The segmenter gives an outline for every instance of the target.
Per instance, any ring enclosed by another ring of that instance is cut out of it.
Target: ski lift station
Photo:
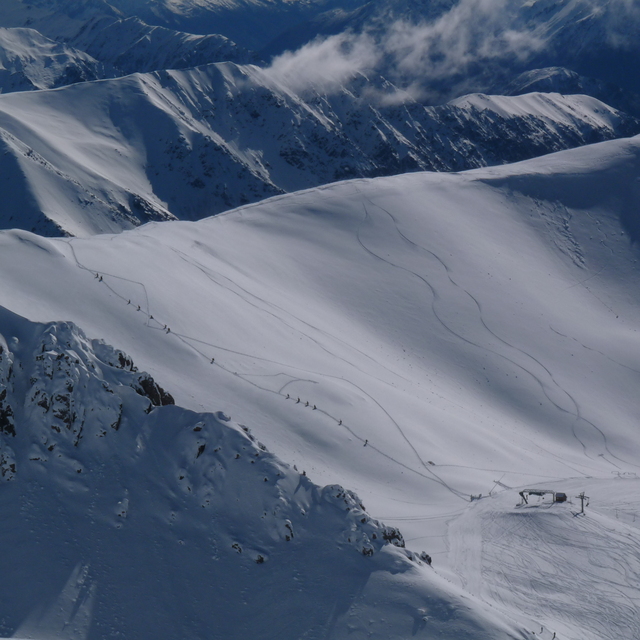
[[[520,495],[524,504],[529,504],[529,500],[530,496],[539,496],[543,498],[546,496],[550,496],[552,498],[552,502],[562,503],[567,501],[567,497],[566,493],[548,489],[525,489],[519,492]]]

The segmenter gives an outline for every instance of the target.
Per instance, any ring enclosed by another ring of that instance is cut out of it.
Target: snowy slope
[[[417,103],[375,108],[360,101],[355,92],[345,89],[330,98],[313,92],[302,97],[259,67],[223,63],[182,71],[159,72],[78,85],[53,91],[13,94],[0,97],[0,134],[5,152],[0,158],[1,179],[15,186],[0,204],[0,227],[19,227],[47,235],[113,232],[148,221],[174,218],[196,219],[279,193],[310,187],[348,177],[384,175],[419,169],[456,170],[516,160],[639,131],[638,122],[589,97],[535,94],[509,98],[472,96],[438,108],[425,108]]]
[[[72,323],[35,325],[2,309],[0,313],[0,508],[3,513],[0,536],[5,553],[0,560],[3,578],[0,603],[1,632],[22,638],[161,638],[192,637],[223,638],[341,638],[363,633],[376,638],[414,636],[514,638],[518,629],[437,577],[416,555],[405,550],[401,534],[369,517],[355,494],[335,485],[321,488],[273,456],[243,425],[233,424],[225,413],[198,414],[173,406],[173,399],[121,351],[87,337]]]
[[[640,509],[633,479],[639,471],[636,391],[640,374],[638,274],[640,138],[598,144],[518,164],[455,174],[415,174],[342,183],[273,199],[200,222],[155,223],[115,236],[47,240],[19,230],[0,234],[0,295],[7,308],[34,321],[73,320],[87,332],[125,350],[187,409],[200,413],[223,410],[237,423],[246,424],[269,449],[320,484],[340,484],[357,491],[373,517],[401,528],[409,549],[431,553],[438,576],[482,600],[542,638],[627,640],[638,634],[637,567],[634,559],[625,573],[618,568],[620,558],[639,554],[637,534],[617,522],[614,505],[629,526]],[[470,497],[530,485],[591,495],[593,501],[582,524],[563,511],[544,521],[519,515],[517,491],[506,490],[495,499],[469,502]],[[496,530],[504,530],[508,556],[496,540]],[[553,569],[546,563],[544,549],[553,549]],[[586,557],[592,568],[577,579]],[[612,489],[627,478],[631,489]],[[594,627],[594,615],[607,624]]]
[[[639,477],[621,475],[609,481],[580,480],[564,481],[560,485],[573,500],[573,504],[554,504],[550,498],[532,496],[528,505],[524,505],[515,491],[505,491],[491,500],[479,501],[451,525],[451,555],[453,564],[461,577],[466,589],[506,611],[525,611],[540,623],[534,631],[539,639],[550,640],[555,632],[558,638],[581,638],[585,640],[638,637],[640,633],[638,585],[640,581],[640,541],[638,501]],[[580,515],[581,503],[576,496],[585,489],[591,501],[584,515]],[[579,633],[574,624],[575,617],[584,620]],[[577,589],[566,589],[567,582],[579,585]]]
[[[33,29],[16,28],[12,29],[0,28],[0,93],[38,89],[46,89],[105,77],[109,73],[105,66],[84,52],[50,40]]]

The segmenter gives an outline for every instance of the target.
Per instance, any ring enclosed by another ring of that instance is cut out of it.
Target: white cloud
[[[334,92],[359,74],[380,73],[401,89],[382,91],[370,88],[366,97],[388,104],[419,98],[443,99],[465,91],[479,90],[472,80],[483,68],[501,62],[524,62],[545,48],[547,36],[535,19],[528,23],[525,8],[541,11],[533,0],[460,0],[454,7],[430,23],[414,24],[401,20],[393,21],[383,32],[346,33],[314,41],[294,52],[287,52],[275,58],[265,72],[297,93],[313,90],[323,93]],[[640,0],[567,0],[549,5],[554,11],[566,11],[573,15],[601,15],[601,24],[611,44],[622,47],[630,44],[628,24],[640,24]],[[443,88],[444,81],[450,82],[448,89]]]
[[[275,58],[266,71],[271,78],[285,85],[294,92],[301,93],[311,89],[326,93],[331,93],[360,73],[370,71],[377,67],[380,61],[380,55],[377,51],[373,39],[367,34],[354,35],[349,33],[344,33],[321,40],[314,40],[295,52],[286,52]]]

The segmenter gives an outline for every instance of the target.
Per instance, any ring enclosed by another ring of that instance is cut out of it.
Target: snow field
[[[493,499],[470,503],[470,496],[537,484],[562,489],[571,477],[596,488],[638,472],[634,394],[639,374],[637,320],[637,214],[638,138],[589,147],[511,166],[452,175],[418,174],[343,183],[277,198],[196,223],[151,224],[117,236],[48,240],[18,230],[0,235],[0,293],[8,308],[35,321],[71,318],[88,333],[126,351],[187,409],[200,413],[221,410],[251,429],[272,451],[320,484],[340,484],[357,491],[372,515],[401,528],[411,550],[430,552],[440,581],[476,593],[474,597],[494,605],[496,620],[506,614],[533,633],[537,624],[570,638],[589,637],[592,621],[580,604],[580,593],[597,581],[608,636],[626,640],[637,604],[629,594],[635,569],[626,577],[593,568],[584,587],[575,584],[588,550],[571,559],[566,548],[583,544],[569,533],[569,518],[536,525],[522,539],[553,546],[558,568],[538,562],[524,543],[521,557],[530,559],[535,584],[546,581],[563,594],[556,606],[540,586],[531,606],[523,604],[531,585],[516,554],[509,555],[505,576],[486,567],[502,552],[490,544],[502,529],[509,544],[517,548],[517,516],[507,512],[491,525]],[[579,525],[578,534],[595,546],[606,537],[605,521],[594,519],[595,525]],[[627,547],[614,547],[612,561],[637,547],[633,532]],[[477,526],[467,519],[487,508],[487,521]],[[431,633],[418,616],[416,630]]]

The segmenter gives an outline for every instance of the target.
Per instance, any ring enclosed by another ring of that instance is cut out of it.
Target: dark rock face
[[[16,433],[15,430],[15,426],[13,418],[13,410],[7,399],[7,391],[5,387],[0,393],[0,432],[10,435],[15,437]]]
[[[176,404],[172,396],[159,386],[149,374],[144,373],[139,376],[137,385],[134,388],[138,394],[148,398],[151,402],[153,406],[163,406]]]
[[[13,359],[10,352],[0,344],[0,432],[15,437],[16,433],[15,430],[14,411],[9,401],[8,394],[8,390],[12,384],[13,370]]]

